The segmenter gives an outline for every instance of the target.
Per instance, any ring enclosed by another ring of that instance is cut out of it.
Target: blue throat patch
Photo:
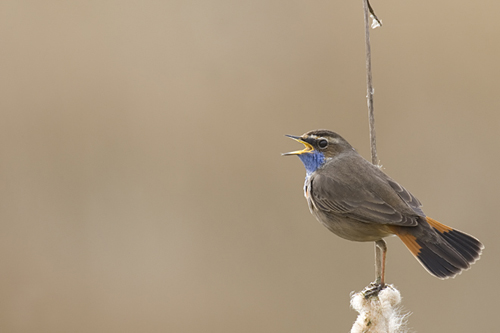
[[[307,176],[308,177],[315,171],[320,167],[322,166],[325,161],[325,158],[323,153],[315,150],[313,152],[301,154],[297,156],[300,158],[304,165],[306,170]]]

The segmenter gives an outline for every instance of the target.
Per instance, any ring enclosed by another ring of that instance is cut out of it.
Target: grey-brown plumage
[[[480,257],[483,245],[475,238],[438,222],[426,216],[421,208],[421,204],[417,198],[378,168],[361,157],[344,138],[333,132],[326,130],[314,130],[306,133],[300,137],[288,136],[306,145],[305,150],[288,153],[284,155],[299,155],[306,168],[307,173],[304,191],[311,213],[327,228],[340,237],[354,241],[376,241],[393,234],[398,235],[412,253],[430,273],[440,278],[452,277],[466,269]]]

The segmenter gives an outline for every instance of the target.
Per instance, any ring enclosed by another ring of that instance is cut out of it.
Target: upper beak
[[[304,153],[308,153],[314,150],[313,146],[307,142],[303,140],[300,136],[286,135],[285,136],[290,138],[303,144],[304,144],[305,148],[302,150],[294,151],[286,153],[283,153],[282,156],[299,155]]]

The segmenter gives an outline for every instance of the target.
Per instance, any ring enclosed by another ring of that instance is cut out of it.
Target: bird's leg
[[[375,241],[375,268],[376,278],[375,283],[380,285],[383,287],[385,283],[385,263],[386,259],[387,247],[386,242],[382,239]]]
[[[386,242],[382,239],[375,242],[375,273],[376,277],[375,281],[365,288],[362,292],[365,298],[369,298],[374,296],[378,296],[378,293],[385,288],[385,263],[386,259],[387,247]]]

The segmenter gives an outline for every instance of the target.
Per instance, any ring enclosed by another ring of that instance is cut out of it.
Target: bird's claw
[[[367,299],[373,297],[377,297],[380,292],[381,291],[386,288],[386,285],[381,283],[373,282],[372,283],[363,289],[362,293],[366,300]]]

